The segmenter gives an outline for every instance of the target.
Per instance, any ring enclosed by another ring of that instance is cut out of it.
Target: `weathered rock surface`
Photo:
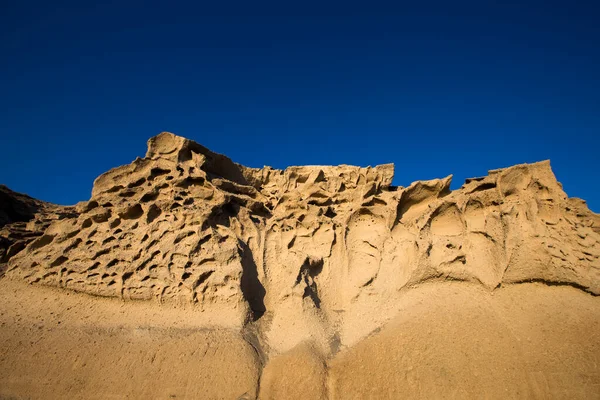
[[[13,256],[25,248],[27,244],[36,238],[42,235],[43,233],[53,221],[64,218],[76,216],[72,207],[64,207],[41,201],[20,193],[16,193],[3,185],[0,185],[0,272],[3,272],[3,265]]]
[[[302,382],[315,374],[315,367],[326,369],[325,360],[381,329],[386,323],[397,315],[406,292],[429,283],[466,282],[492,294],[508,285],[534,282],[569,286],[588,296],[600,296],[600,217],[589,210],[581,199],[568,198],[546,161],[490,171],[487,177],[468,179],[459,190],[450,191],[451,178],[415,182],[406,188],[391,186],[394,170],[391,164],[372,167],[336,166],[290,167],[284,170],[247,168],[192,141],[166,132],[149,140],[147,155],[128,165],[112,169],[95,180],[91,199],[70,208],[34,203],[27,207],[28,229],[2,256],[9,279],[108,297],[182,304],[204,311],[212,324],[225,324],[225,320],[251,332],[253,345],[262,356],[277,363],[266,369],[268,386],[261,388],[264,398],[278,398],[289,384],[287,377],[276,375],[288,351],[302,355],[293,359],[310,367],[296,372]],[[328,390],[320,377],[311,390],[321,394]],[[9,236],[24,225],[6,225]],[[334,386],[354,384],[341,379]]]

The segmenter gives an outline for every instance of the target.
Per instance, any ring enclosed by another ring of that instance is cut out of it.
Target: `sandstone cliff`
[[[550,286],[569,286],[589,296],[600,296],[600,219],[580,199],[568,198],[546,161],[490,171],[488,176],[468,179],[459,190],[450,190],[451,177],[415,182],[407,187],[391,187],[395,167],[390,164],[364,168],[351,166],[318,166],[290,167],[284,170],[247,168],[192,141],[165,132],[149,140],[147,154],[128,165],[112,169],[95,180],[91,199],[70,208],[35,203],[28,217],[27,233],[2,256],[8,279],[117,299],[177,304],[201,311],[205,326],[239,327],[258,353],[261,365],[280,354],[295,354],[306,359],[315,375],[325,374],[325,360],[382,329],[400,310],[407,293],[429,283],[461,282],[491,293],[518,284],[535,282]],[[263,389],[275,393],[273,376],[274,362],[266,368]],[[6,225],[7,236],[24,227],[23,222]]]

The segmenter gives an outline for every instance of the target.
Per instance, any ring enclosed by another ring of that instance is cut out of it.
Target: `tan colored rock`
[[[264,400],[275,400],[280,399],[317,400],[327,398],[327,373],[325,361],[320,354],[310,343],[304,342],[284,354],[272,358],[263,370],[261,377],[260,393],[259,397]]]
[[[414,183],[407,187],[392,187],[393,164],[362,168],[354,166],[314,166],[290,167],[284,170],[247,168],[192,141],[169,133],[162,133],[148,141],[147,156],[111,170],[96,179],[90,200],[79,204],[52,220],[18,250],[5,257],[7,279],[69,290],[126,301],[143,300],[199,311],[198,327],[240,329],[260,357],[256,364],[257,371],[264,365],[265,386],[260,388],[265,398],[282,397],[288,382],[316,382],[315,393],[321,393],[319,375],[329,373],[325,363],[331,361],[338,381],[327,380],[325,387],[332,399],[377,395],[349,378],[364,357],[375,357],[375,350],[365,350],[367,355],[353,355],[369,343],[378,343],[372,334],[396,331],[386,328],[403,309],[408,293],[448,283],[476,289],[477,295],[464,301],[480,301],[513,290],[515,284],[540,283],[546,291],[551,286],[567,286],[594,305],[600,292],[600,217],[589,210],[581,199],[568,199],[546,161],[490,171],[487,177],[468,179],[459,190],[450,191],[451,177]],[[398,352],[417,338],[402,342],[384,341],[374,345],[383,356],[364,361],[376,381],[385,377],[374,370],[387,362],[386,345]],[[498,318],[494,311],[477,308],[480,340],[491,337]],[[510,337],[476,360],[483,366],[498,352],[505,352],[507,365],[521,354],[511,350],[515,339]],[[389,391],[379,392],[383,398],[396,396],[408,378],[397,377]],[[453,396],[484,397],[501,389],[500,383],[489,391],[457,391]],[[525,385],[509,395],[533,395],[537,389]],[[466,330],[471,317],[455,312]],[[48,213],[39,212],[29,224],[48,219]],[[278,375],[285,365],[295,365],[297,370]],[[582,320],[579,325],[583,330],[598,322]],[[419,335],[417,316],[410,323],[416,326],[410,335]],[[446,318],[433,309],[436,325]],[[437,372],[430,379],[442,379]],[[596,374],[591,381],[600,384]]]
[[[71,399],[104,399],[108,398],[165,399],[173,398],[208,399],[256,399],[261,364],[254,349],[237,330],[221,328],[210,329],[203,325],[204,318],[200,310],[183,310],[156,306],[147,302],[122,302],[43,287],[24,286],[19,282],[3,279],[0,283],[0,355],[0,398]]]
[[[333,357],[328,364],[329,399],[393,399],[398,398],[421,399],[521,399],[525,398],[554,399],[584,399],[597,397],[600,372],[597,366],[600,359],[600,309],[598,299],[572,287],[550,287],[539,284],[513,285],[491,293],[476,285],[446,282],[423,285],[404,293],[397,303],[398,311],[395,317],[378,332]]]
[[[15,192],[3,185],[0,185],[0,275],[3,274],[7,261],[23,249],[32,241],[43,234],[43,233],[53,221],[69,217],[75,215],[73,207],[65,207],[52,204],[35,199],[23,194]]]

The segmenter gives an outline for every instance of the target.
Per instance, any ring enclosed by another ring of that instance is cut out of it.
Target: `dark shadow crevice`
[[[264,299],[266,291],[258,276],[258,269],[251,250],[247,244],[240,240],[238,242],[241,252],[242,259],[241,261],[243,270],[241,280],[241,288],[244,298],[248,303],[252,311],[253,317],[253,321],[256,321],[262,317],[266,310]]]

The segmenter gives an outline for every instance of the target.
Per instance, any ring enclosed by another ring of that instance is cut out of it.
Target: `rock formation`
[[[0,256],[8,279],[86,293],[90,295],[186,305],[204,311],[211,324],[234,324],[251,333],[253,344],[264,360],[291,351],[309,357],[313,372],[323,367],[325,360],[379,330],[397,313],[400,297],[427,283],[464,282],[492,292],[511,285],[533,282],[569,286],[593,296],[600,296],[600,217],[589,210],[581,199],[568,198],[546,161],[490,171],[486,177],[468,179],[459,190],[450,190],[451,177],[414,183],[407,187],[392,187],[393,164],[363,168],[352,166],[314,166],[258,169],[245,167],[196,143],[166,132],[149,139],[147,155],[127,165],[112,169],[95,180],[91,199],[71,207],[60,207],[18,196],[4,188],[0,194],[17,206],[2,206],[4,249]],[[275,386],[271,373],[263,381]]]
[[[0,272],[5,264],[11,257],[25,248],[27,244],[36,238],[42,235],[43,233],[53,221],[70,216],[75,216],[74,211],[72,207],[62,207],[38,200],[26,195],[15,192],[3,185],[0,185]]]

